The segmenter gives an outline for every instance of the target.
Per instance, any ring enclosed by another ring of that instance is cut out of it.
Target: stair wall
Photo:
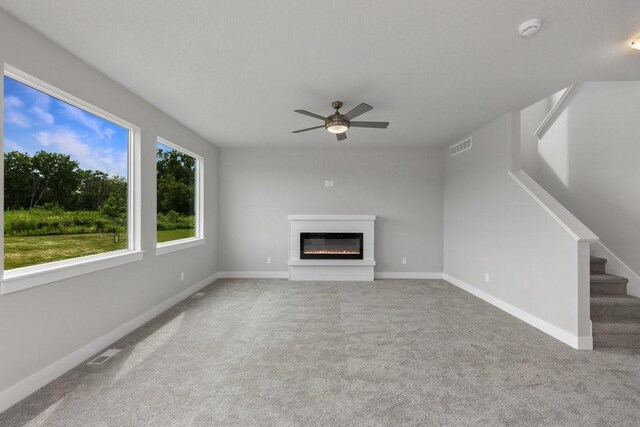
[[[472,133],[473,148],[451,158],[445,150],[444,173],[444,268],[445,278],[575,348],[592,349],[591,322],[589,316],[589,244],[583,237],[587,234],[590,241],[598,238],[594,235],[523,172],[512,155],[515,141],[520,146],[519,112],[505,115]]]
[[[538,142],[537,182],[599,237],[603,246],[593,245],[592,254],[607,258],[609,272],[630,278],[628,290],[631,295],[640,296],[640,180],[640,145],[637,140],[640,133],[640,82],[590,82],[576,85],[561,111]]]

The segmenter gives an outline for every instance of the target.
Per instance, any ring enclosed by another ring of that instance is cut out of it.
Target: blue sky
[[[164,151],[173,151],[173,148],[166,146],[158,142],[157,144],[157,148],[162,149]]]
[[[128,130],[124,128],[50,96],[10,78],[4,76],[4,152],[19,151],[32,155],[39,150],[68,154],[74,160],[78,161],[81,169],[99,170],[112,175],[127,176],[127,162]]]

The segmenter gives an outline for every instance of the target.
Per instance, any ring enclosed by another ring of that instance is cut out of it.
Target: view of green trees
[[[4,203],[5,269],[10,269],[127,248],[127,181],[125,177],[107,174],[101,171],[84,170],[68,155],[40,150],[32,155],[16,151],[4,152]],[[177,151],[159,145],[157,149],[158,217],[158,242],[195,236],[195,159]]]
[[[196,180],[196,159],[177,150],[158,144],[156,153],[157,157],[157,241],[162,242],[195,236]]]
[[[21,267],[126,248],[127,200],[127,182],[124,177],[112,176],[100,171],[84,170],[68,155],[39,150],[33,155],[16,151],[4,152],[4,201],[5,269]]]

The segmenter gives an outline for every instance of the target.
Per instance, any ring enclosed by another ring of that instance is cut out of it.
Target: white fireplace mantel
[[[375,221],[376,217],[375,215],[289,215],[288,220],[303,221],[364,221]]]
[[[374,227],[375,215],[289,215],[289,280],[297,281],[306,280],[361,281],[372,281],[374,277]],[[363,233],[363,260],[300,259],[300,236],[301,232],[352,232]]]

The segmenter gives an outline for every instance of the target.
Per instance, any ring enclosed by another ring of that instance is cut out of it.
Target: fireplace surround
[[[376,217],[372,215],[289,215],[289,280],[298,281],[315,281],[320,280],[343,281],[373,281],[375,264],[374,255],[374,225]]]

